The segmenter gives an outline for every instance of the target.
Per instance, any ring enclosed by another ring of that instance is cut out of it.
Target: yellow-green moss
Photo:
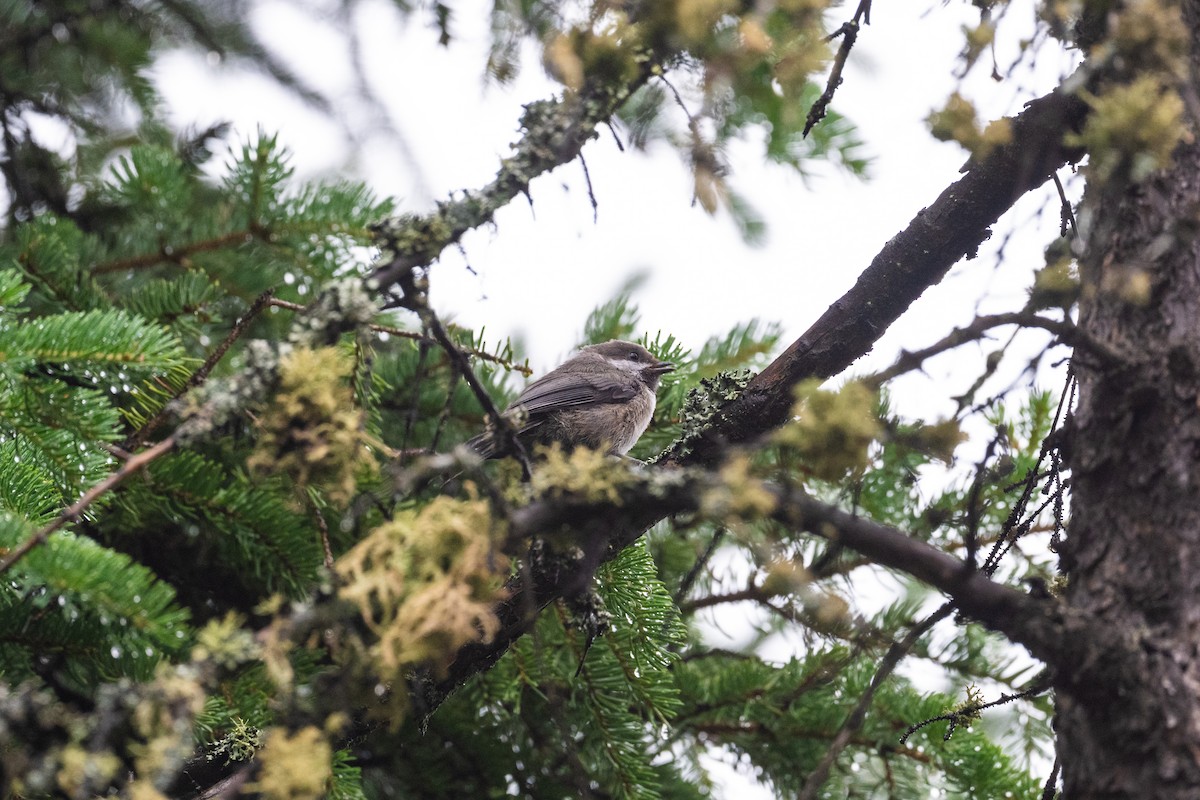
[[[568,496],[581,501],[619,503],[621,489],[634,479],[625,463],[602,452],[579,446],[567,453],[557,442],[549,447],[538,448],[539,463],[532,476],[531,486],[534,497],[557,498]]]
[[[244,786],[243,793],[259,793],[268,800],[318,800],[326,795],[332,774],[332,749],[319,729],[309,725],[292,735],[286,729],[274,728],[267,733],[265,746],[259,753],[261,764],[257,780]]]
[[[1067,144],[1083,146],[1091,156],[1088,168],[1089,179],[1102,183],[1116,177],[1124,177],[1136,182],[1167,165],[1175,148],[1188,135],[1184,122],[1184,105],[1177,93],[1163,84],[1158,77],[1143,75],[1131,83],[1112,87],[1099,96],[1091,95],[1085,98],[1093,110],[1080,134],[1071,134],[1066,137]]]
[[[56,781],[60,789],[65,793],[72,796],[81,796],[88,788],[107,785],[121,768],[121,761],[113,752],[92,752],[77,744],[71,744],[63,749],[59,759],[59,769],[56,775]]]
[[[771,513],[776,505],[775,496],[765,488],[765,484],[751,474],[749,458],[737,456],[725,463],[719,471],[720,485],[705,492],[701,499],[701,511],[707,515],[727,523],[760,518]]]
[[[335,347],[317,349],[297,348],[280,358],[278,391],[259,419],[259,440],[247,463],[253,471],[288,475],[298,489],[316,486],[334,503],[347,503],[356,488],[355,472],[365,465],[371,465],[362,436],[363,419],[347,380],[352,368],[351,360]]]
[[[948,99],[943,108],[930,114],[927,119],[932,135],[940,141],[956,141],[977,158],[984,158],[995,148],[1010,143],[1012,139],[1011,122],[1006,118],[993,121],[986,126],[981,126],[974,105],[956,91]]]
[[[796,390],[797,402],[793,409],[794,420],[779,430],[774,437],[776,442],[797,452],[814,476],[827,480],[838,480],[850,471],[864,469],[868,463],[868,447],[882,434],[882,427],[875,413],[878,401],[876,393],[857,381],[848,383],[836,391],[821,390],[819,379],[801,383]]]
[[[338,595],[356,606],[377,641],[367,647],[372,663],[381,678],[391,681],[418,664],[443,671],[458,648],[469,642],[489,641],[499,627],[491,606],[503,596],[502,578],[507,575],[507,561],[495,546],[503,530],[493,521],[486,502],[478,499],[460,500],[440,496],[418,511],[405,512],[375,530],[337,561],[336,570],[344,583]]]
[[[231,611],[219,620],[211,620],[197,633],[196,642],[192,655],[194,661],[211,660],[220,665],[231,668],[241,663],[258,657],[260,649],[251,632],[242,627],[244,619],[241,615]]]

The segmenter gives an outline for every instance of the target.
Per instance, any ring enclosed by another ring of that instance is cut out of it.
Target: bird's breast
[[[570,446],[583,446],[622,455],[630,450],[647,428],[652,418],[656,403],[656,395],[647,388],[642,388],[634,398],[624,403],[601,404],[577,409],[565,409],[557,412],[541,427],[539,439],[546,443],[557,441]]]

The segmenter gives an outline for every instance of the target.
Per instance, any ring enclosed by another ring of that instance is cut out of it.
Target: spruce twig
[[[51,535],[69,523],[78,519],[89,506],[128,477],[154,461],[172,449],[177,443],[176,434],[172,434],[146,450],[131,456],[117,470],[85,492],[76,502],[62,511],[56,519],[39,530],[19,545],[8,552],[0,562],[0,576],[6,572],[35,548],[46,542]]]

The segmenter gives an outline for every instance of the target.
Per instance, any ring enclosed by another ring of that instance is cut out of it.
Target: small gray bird
[[[615,340],[606,343],[588,346],[557,368],[530,384],[503,415],[518,426],[518,438],[527,447],[558,442],[569,448],[581,445],[613,454],[624,455],[629,451],[649,425],[656,405],[656,392],[661,376],[673,370],[674,364],[656,359],[646,348],[630,342]],[[490,430],[469,440],[466,444],[486,458],[504,457],[503,442]]]

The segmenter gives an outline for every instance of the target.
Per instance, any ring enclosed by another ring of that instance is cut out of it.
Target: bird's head
[[[609,366],[637,376],[649,388],[653,391],[657,389],[661,376],[676,369],[673,363],[659,360],[647,349],[635,343],[618,340],[613,340],[608,342],[583,348],[583,352],[603,358]]]

